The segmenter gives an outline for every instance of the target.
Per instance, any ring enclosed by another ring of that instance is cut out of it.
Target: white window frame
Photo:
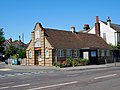
[[[79,57],[80,51],[79,53],[79,49],[75,49],[74,52],[74,57]]]
[[[35,40],[39,38],[40,38],[40,30],[36,30],[35,33]]]
[[[103,33],[103,38],[106,42],[107,41],[107,37],[106,39],[107,36],[106,33]]]
[[[62,49],[58,49],[58,57],[64,57],[64,50]]]
[[[101,56],[105,56],[105,50],[101,50]]]
[[[66,57],[72,57],[72,49],[66,49]]]
[[[46,58],[49,58],[49,49],[46,49],[45,52]]]
[[[106,56],[110,56],[110,50],[106,50]]]
[[[29,58],[32,58],[32,50],[29,50]]]

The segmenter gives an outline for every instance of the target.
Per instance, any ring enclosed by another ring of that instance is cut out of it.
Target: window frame
[[[57,56],[60,57],[64,57],[64,50],[62,49],[58,49],[58,51],[56,52],[58,52]]]
[[[48,58],[49,58],[49,49],[46,49],[45,52],[45,57]]]
[[[74,57],[79,57],[80,56],[80,52],[79,49],[74,49]]]
[[[66,57],[72,57],[72,49],[66,49]]]
[[[29,57],[31,60],[32,56],[32,50],[29,50]]]
[[[110,55],[110,50],[106,50],[106,56],[109,57]]]
[[[105,55],[105,50],[101,50],[101,56],[104,57]]]

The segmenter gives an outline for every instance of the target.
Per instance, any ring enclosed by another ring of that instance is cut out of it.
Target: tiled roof
[[[120,32],[120,25],[111,23],[110,26],[112,28],[118,32]],[[107,22],[103,21],[100,22],[102,22],[107,25]]]
[[[65,31],[61,30],[51,29],[45,28],[46,36],[47,39],[52,46],[57,49],[68,49],[83,48],[96,48],[105,49],[109,48],[108,44],[100,37],[96,35],[92,34],[83,33],[77,32],[79,33],[73,33],[69,31]]]
[[[12,45],[15,46],[21,46],[26,48],[27,46],[27,45],[20,41],[16,40],[12,42]],[[8,45],[6,44],[10,45],[10,40],[6,40],[3,42],[3,46]]]

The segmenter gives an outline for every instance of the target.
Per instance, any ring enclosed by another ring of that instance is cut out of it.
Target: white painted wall
[[[106,41],[108,44],[112,43],[110,44],[115,45],[117,43],[115,43],[117,40],[117,36],[115,34],[116,31],[110,27],[108,27],[110,26],[103,23],[104,22],[99,21],[100,25],[100,37],[104,38],[103,37],[103,33],[106,33]],[[95,34],[95,26],[87,33],[90,33]]]

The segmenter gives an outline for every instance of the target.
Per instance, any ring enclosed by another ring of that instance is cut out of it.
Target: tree
[[[17,48],[14,46],[10,45],[9,48],[8,46],[5,52],[5,56],[8,58],[15,55],[16,53],[17,55],[18,48]]]
[[[120,48],[120,43],[119,43],[116,45],[109,44],[112,49],[115,50],[119,50]]]
[[[4,28],[0,28],[0,47],[5,40],[3,29]]]
[[[2,53],[4,49],[2,46],[2,45],[5,40],[3,29],[4,28],[0,28],[0,53]]]
[[[19,49],[17,52],[19,58],[26,58],[26,49]]]

